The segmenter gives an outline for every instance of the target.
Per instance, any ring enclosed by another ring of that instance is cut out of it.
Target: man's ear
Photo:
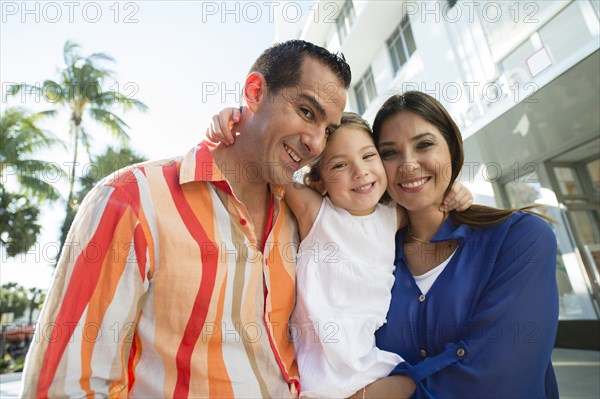
[[[262,99],[266,97],[267,91],[266,81],[261,73],[257,72],[251,72],[247,77],[243,89],[243,95],[248,107],[251,111],[255,113],[257,109],[259,103]]]

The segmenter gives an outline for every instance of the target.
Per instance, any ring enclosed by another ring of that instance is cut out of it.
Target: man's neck
[[[264,204],[269,192],[267,182],[259,178],[248,172],[250,166],[252,162],[241,142],[230,146],[220,145],[213,150],[212,154],[216,164],[227,180],[235,196],[243,203],[253,208],[258,204]]]

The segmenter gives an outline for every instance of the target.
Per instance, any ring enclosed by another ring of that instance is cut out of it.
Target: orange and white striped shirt
[[[192,398],[205,397],[295,397],[299,389],[298,374],[293,343],[289,337],[289,318],[295,304],[295,263],[298,243],[296,222],[282,199],[284,187],[272,186],[271,226],[262,251],[256,248],[258,241],[243,204],[233,195],[225,177],[214,162],[209,144],[201,143],[183,157],[144,163],[119,171],[94,188],[81,205],[68,237],[37,327],[24,372],[24,397],[70,397],[93,396],[157,398],[162,397]]]

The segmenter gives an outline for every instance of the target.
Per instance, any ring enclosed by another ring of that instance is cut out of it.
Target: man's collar
[[[184,157],[181,166],[179,176],[179,183],[182,185],[191,182],[204,181],[216,183],[222,182],[227,183],[228,186],[227,180],[215,162],[212,152],[218,146],[213,143],[207,141],[203,141],[189,151]],[[278,197],[282,198],[285,190],[283,185],[270,184],[271,193]],[[222,183],[216,185],[222,187]]]

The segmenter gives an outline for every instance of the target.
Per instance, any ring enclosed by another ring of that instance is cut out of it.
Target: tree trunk
[[[57,265],[64,248],[67,236],[74,217],[73,201],[74,193],[74,186],[76,178],[76,169],[78,154],[79,131],[80,125],[75,122],[71,122],[71,129],[74,137],[73,152],[73,162],[71,168],[71,172],[69,175],[69,192],[65,209],[65,217],[61,229],[59,251],[57,255],[55,266]]]

